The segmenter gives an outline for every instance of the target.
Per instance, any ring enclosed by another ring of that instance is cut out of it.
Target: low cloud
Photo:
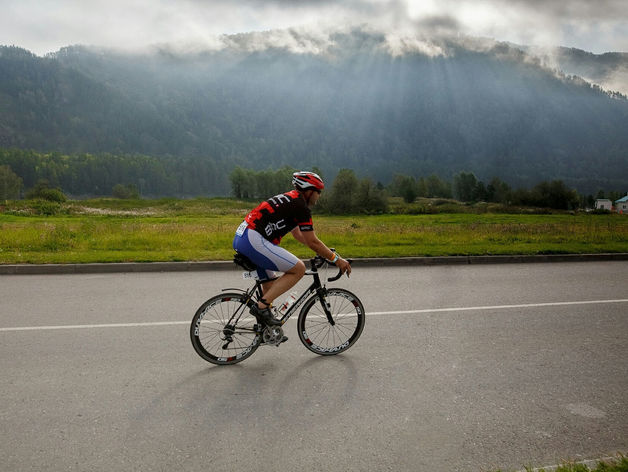
[[[391,36],[420,38],[414,46],[435,52],[428,36],[463,35],[486,37],[523,44],[575,47],[597,53],[608,51],[628,51],[628,19],[624,0],[571,0],[567,2],[563,0],[237,0],[182,0],[175,2],[156,2],[152,0],[92,0],[88,2],[77,2],[73,0],[4,0],[0,26],[0,44],[13,44],[27,48],[38,54],[54,51],[66,45],[81,44],[130,49],[169,43],[220,46],[220,35],[275,30],[306,29],[311,37],[317,35],[312,31],[367,24]],[[296,44],[290,34],[278,33],[276,39],[292,48],[317,49],[318,43]],[[402,40],[395,40],[399,47],[405,47]]]

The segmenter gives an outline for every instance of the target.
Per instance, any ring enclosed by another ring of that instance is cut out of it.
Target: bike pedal
[[[274,346],[278,347],[281,344],[289,340],[287,336],[283,336],[283,338],[278,343],[266,342],[262,340],[260,343],[260,346]]]

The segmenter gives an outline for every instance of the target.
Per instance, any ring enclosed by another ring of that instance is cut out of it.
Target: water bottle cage
[[[288,312],[288,311],[293,305],[296,301],[296,296],[292,292],[288,297],[281,305],[278,310],[278,313],[282,315]]]

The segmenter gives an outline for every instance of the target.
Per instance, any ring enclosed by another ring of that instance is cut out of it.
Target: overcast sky
[[[628,52],[628,0],[313,0],[0,0],[0,44],[24,47],[39,55],[56,51],[63,46],[79,44],[131,49],[157,44],[174,43],[185,45],[214,45],[218,35],[294,27],[325,28],[355,24],[368,24],[375,28],[410,34],[458,33],[532,45],[575,47],[596,53],[611,51]]]

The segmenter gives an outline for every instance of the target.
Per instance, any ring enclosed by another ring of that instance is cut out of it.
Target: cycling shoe
[[[252,314],[256,317],[258,321],[266,325],[271,326],[278,326],[282,325],[281,321],[274,318],[270,309],[268,308],[261,309],[257,306],[253,306],[250,310],[251,314]]]

